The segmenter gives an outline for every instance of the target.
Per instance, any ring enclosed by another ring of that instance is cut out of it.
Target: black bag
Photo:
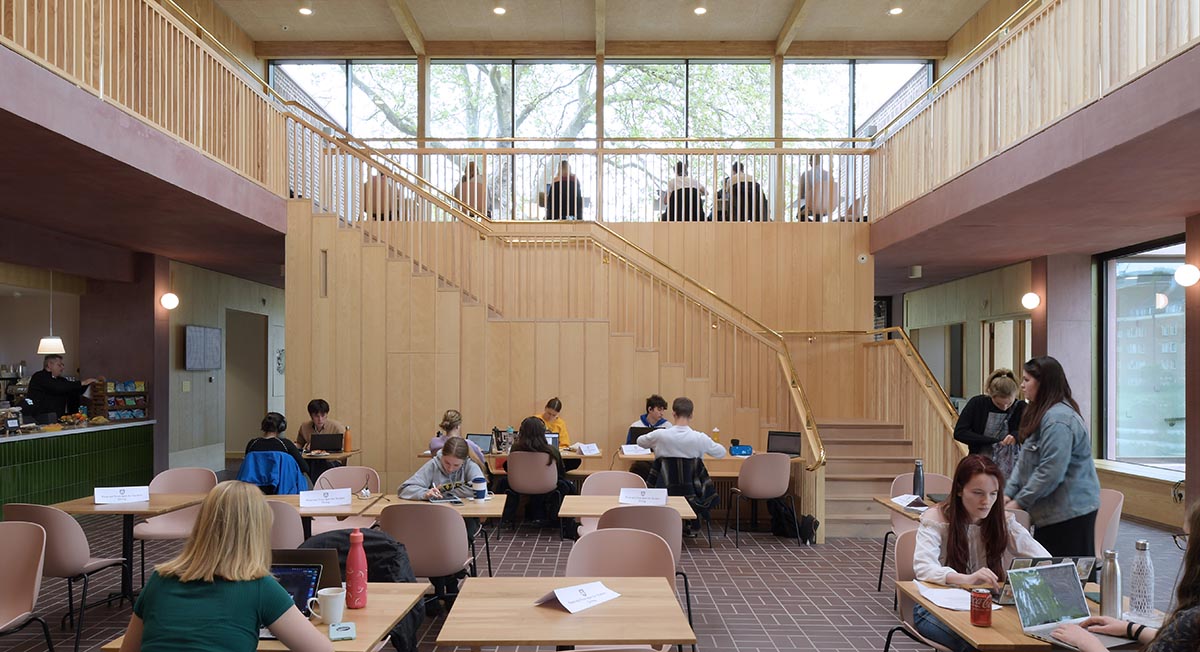
[[[771,520],[771,531],[775,536],[787,538],[796,538],[798,529],[800,542],[810,544],[815,543],[816,532],[820,524],[819,520],[811,515],[803,515],[797,524],[796,515],[784,498],[774,498],[766,501]]]
[[[367,559],[369,582],[415,583],[416,579],[404,545],[378,529],[363,529],[362,533],[364,538],[363,544]],[[414,652],[417,648],[417,631],[424,618],[424,609],[414,607],[390,632],[392,645],[401,652]],[[322,533],[309,538],[299,547],[304,548],[335,548],[338,552],[340,567],[344,578],[346,558],[350,547],[349,538],[350,528]]]

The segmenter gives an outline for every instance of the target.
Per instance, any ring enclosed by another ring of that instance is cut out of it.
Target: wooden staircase
[[[914,465],[913,443],[902,425],[859,419],[818,419],[818,426],[827,454],[826,487],[826,519],[827,537],[882,537],[890,528],[890,510],[872,500],[876,496],[889,494],[894,476],[911,471]]]

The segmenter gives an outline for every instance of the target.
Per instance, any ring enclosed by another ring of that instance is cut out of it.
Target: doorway
[[[268,316],[230,309],[226,309],[225,330],[226,373],[225,384],[225,442],[226,458],[231,453],[240,456],[250,438],[258,434],[258,426],[267,411],[268,401],[268,365],[267,360]]]
[[[985,383],[989,373],[998,368],[1006,368],[1014,370],[1016,377],[1020,378],[1022,365],[1032,357],[1031,336],[1031,319],[1019,316],[1011,319],[983,322],[983,358],[981,386]]]

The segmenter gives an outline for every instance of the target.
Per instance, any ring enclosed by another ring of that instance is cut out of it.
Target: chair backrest
[[[897,583],[915,580],[914,560],[917,530],[913,529],[901,533],[897,536],[894,550],[896,579]],[[899,593],[899,615],[902,620],[910,625],[914,625],[912,613],[914,604],[912,599],[906,597],[903,593]]]
[[[1116,543],[1123,507],[1124,497],[1123,493],[1110,489],[1100,489],[1100,505],[1095,524],[1095,553],[1097,557],[1101,557],[1104,550],[1115,549]]]
[[[211,469],[196,467],[181,467],[166,470],[155,476],[149,484],[150,493],[157,494],[207,493],[217,485],[217,476]]]
[[[743,181],[732,185],[730,189],[729,205],[730,213],[729,219],[733,221],[764,221],[769,219],[769,210],[765,195],[758,181]]]
[[[9,521],[0,523],[0,555],[6,562],[0,566],[0,586],[5,587],[0,593],[0,623],[6,623],[22,615],[33,611],[40,591],[46,541],[46,530],[40,525],[32,522]]]
[[[546,202],[547,218],[552,219],[562,219],[566,217],[574,217],[578,218],[582,217],[583,199],[579,183],[576,177],[572,176],[567,178],[557,180],[552,183],[546,196]]]
[[[449,506],[418,502],[408,502],[384,507],[378,520],[380,529],[405,546],[414,574],[420,577],[441,577],[454,574],[464,568],[470,557],[465,522],[461,514]]]
[[[622,528],[647,531],[658,535],[667,543],[671,550],[674,562],[677,566],[680,560],[682,547],[682,517],[676,509],[666,506],[630,505],[607,509],[601,516],[597,529]]]
[[[945,475],[926,472],[925,477],[925,490],[927,495],[933,493],[942,493],[949,494],[952,487],[952,479]],[[913,473],[905,473],[897,476],[893,481],[889,495],[893,497],[911,493],[912,489]],[[889,510],[892,523],[892,531],[898,534],[910,529],[916,530],[918,523],[914,520],[910,519],[903,515]]]
[[[701,221],[704,217],[704,201],[699,189],[695,187],[676,188],[668,197],[666,210],[664,214],[664,221]]]
[[[1013,515],[1018,523],[1023,526],[1026,530],[1030,530],[1032,525],[1031,517],[1027,511],[1018,509],[1008,509],[1007,511]]]
[[[600,471],[589,475],[585,478],[580,491],[580,495],[619,495],[622,488],[646,489],[645,481],[641,476],[625,471]]]
[[[301,516],[297,508],[288,503],[278,500],[267,500],[273,514],[273,521],[271,533],[271,549],[296,549],[304,542],[304,532]]]
[[[512,451],[508,456],[506,466],[510,488],[517,493],[529,495],[540,495],[552,492],[557,488],[557,466],[551,458],[549,453],[529,451]]]
[[[752,455],[744,461],[739,472],[738,487],[746,498],[759,499],[777,498],[786,494],[790,478],[791,458],[785,453],[761,453]]]
[[[360,491],[365,487],[370,490],[373,494],[381,492],[381,480],[377,470],[367,466],[341,466],[329,468],[320,475],[314,485],[314,489],[332,489],[349,488],[356,492]]]
[[[45,530],[45,552],[42,574],[49,577],[67,578],[79,576],[91,557],[89,544],[86,535],[78,522],[70,515],[55,507],[40,505],[12,503],[4,506],[4,521],[23,521],[37,524]]]
[[[643,530],[622,528],[597,529],[581,537],[572,547],[568,557],[565,575],[569,577],[665,577],[669,583],[674,584],[675,563],[670,546],[657,534]]]

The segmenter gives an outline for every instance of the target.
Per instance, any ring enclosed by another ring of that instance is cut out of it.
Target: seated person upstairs
[[[551,220],[574,219],[582,219],[583,209],[583,198],[581,188],[577,177],[571,173],[568,161],[563,160],[560,165],[560,171],[549,186],[545,199],[546,219]]]
[[[716,458],[724,457],[727,451],[705,434],[694,430],[690,426],[694,408],[691,400],[685,397],[675,398],[672,406],[674,425],[668,428],[653,431],[639,437],[636,444],[654,450],[655,462],[647,480],[647,486],[667,489],[670,495],[684,496],[700,518],[688,522],[684,535],[691,537],[697,536],[701,522],[709,520],[709,512],[720,500],[701,458],[706,454]]]
[[[636,439],[633,435],[633,428],[668,428],[673,425],[665,417],[667,406],[665,399],[656,394],[646,398],[646,413],[630,425],[625,444],[636,444]]]
[[[280,452],[288,454],[295,460],[301,473],[308,474],[310,469],[299,448],[292,442],[282,436],[287,426],[286,420],[282,414],[275,412],[269,412],[260,424],[262,435],[249,441],[245,450],[248,457],[251,452]],[[239,472],[239,480],[243,474]],[[250,462],[244,462],[244,466]],[[301,484],[304,478],[300,478]]]
[[[489,196],[486,182],[478,173],[476,163],[472,161],[467,164],[464,174],[455,188],[453,193],[456,198],[471,208],[481,216],[492,217],[492,201]]]
[[[840,199],[838,183],[820,163],[818,155],[810,155],[808,161],[808,168],[800,175],[800,198],[802,202],[797,217],[799,221],[819,221],[823,218],[829,216],[838,206]]]
[[[661,204],[665,207],[662,217],[663,221],[676,221],[680,220],[697,221],[703,219],[704,211],[704,205],[703,196],[707,194],[707,190],[700,182],[688,175],[686,165],[679,160],[676,164],[676,176],[669,180],[662,195]]]

